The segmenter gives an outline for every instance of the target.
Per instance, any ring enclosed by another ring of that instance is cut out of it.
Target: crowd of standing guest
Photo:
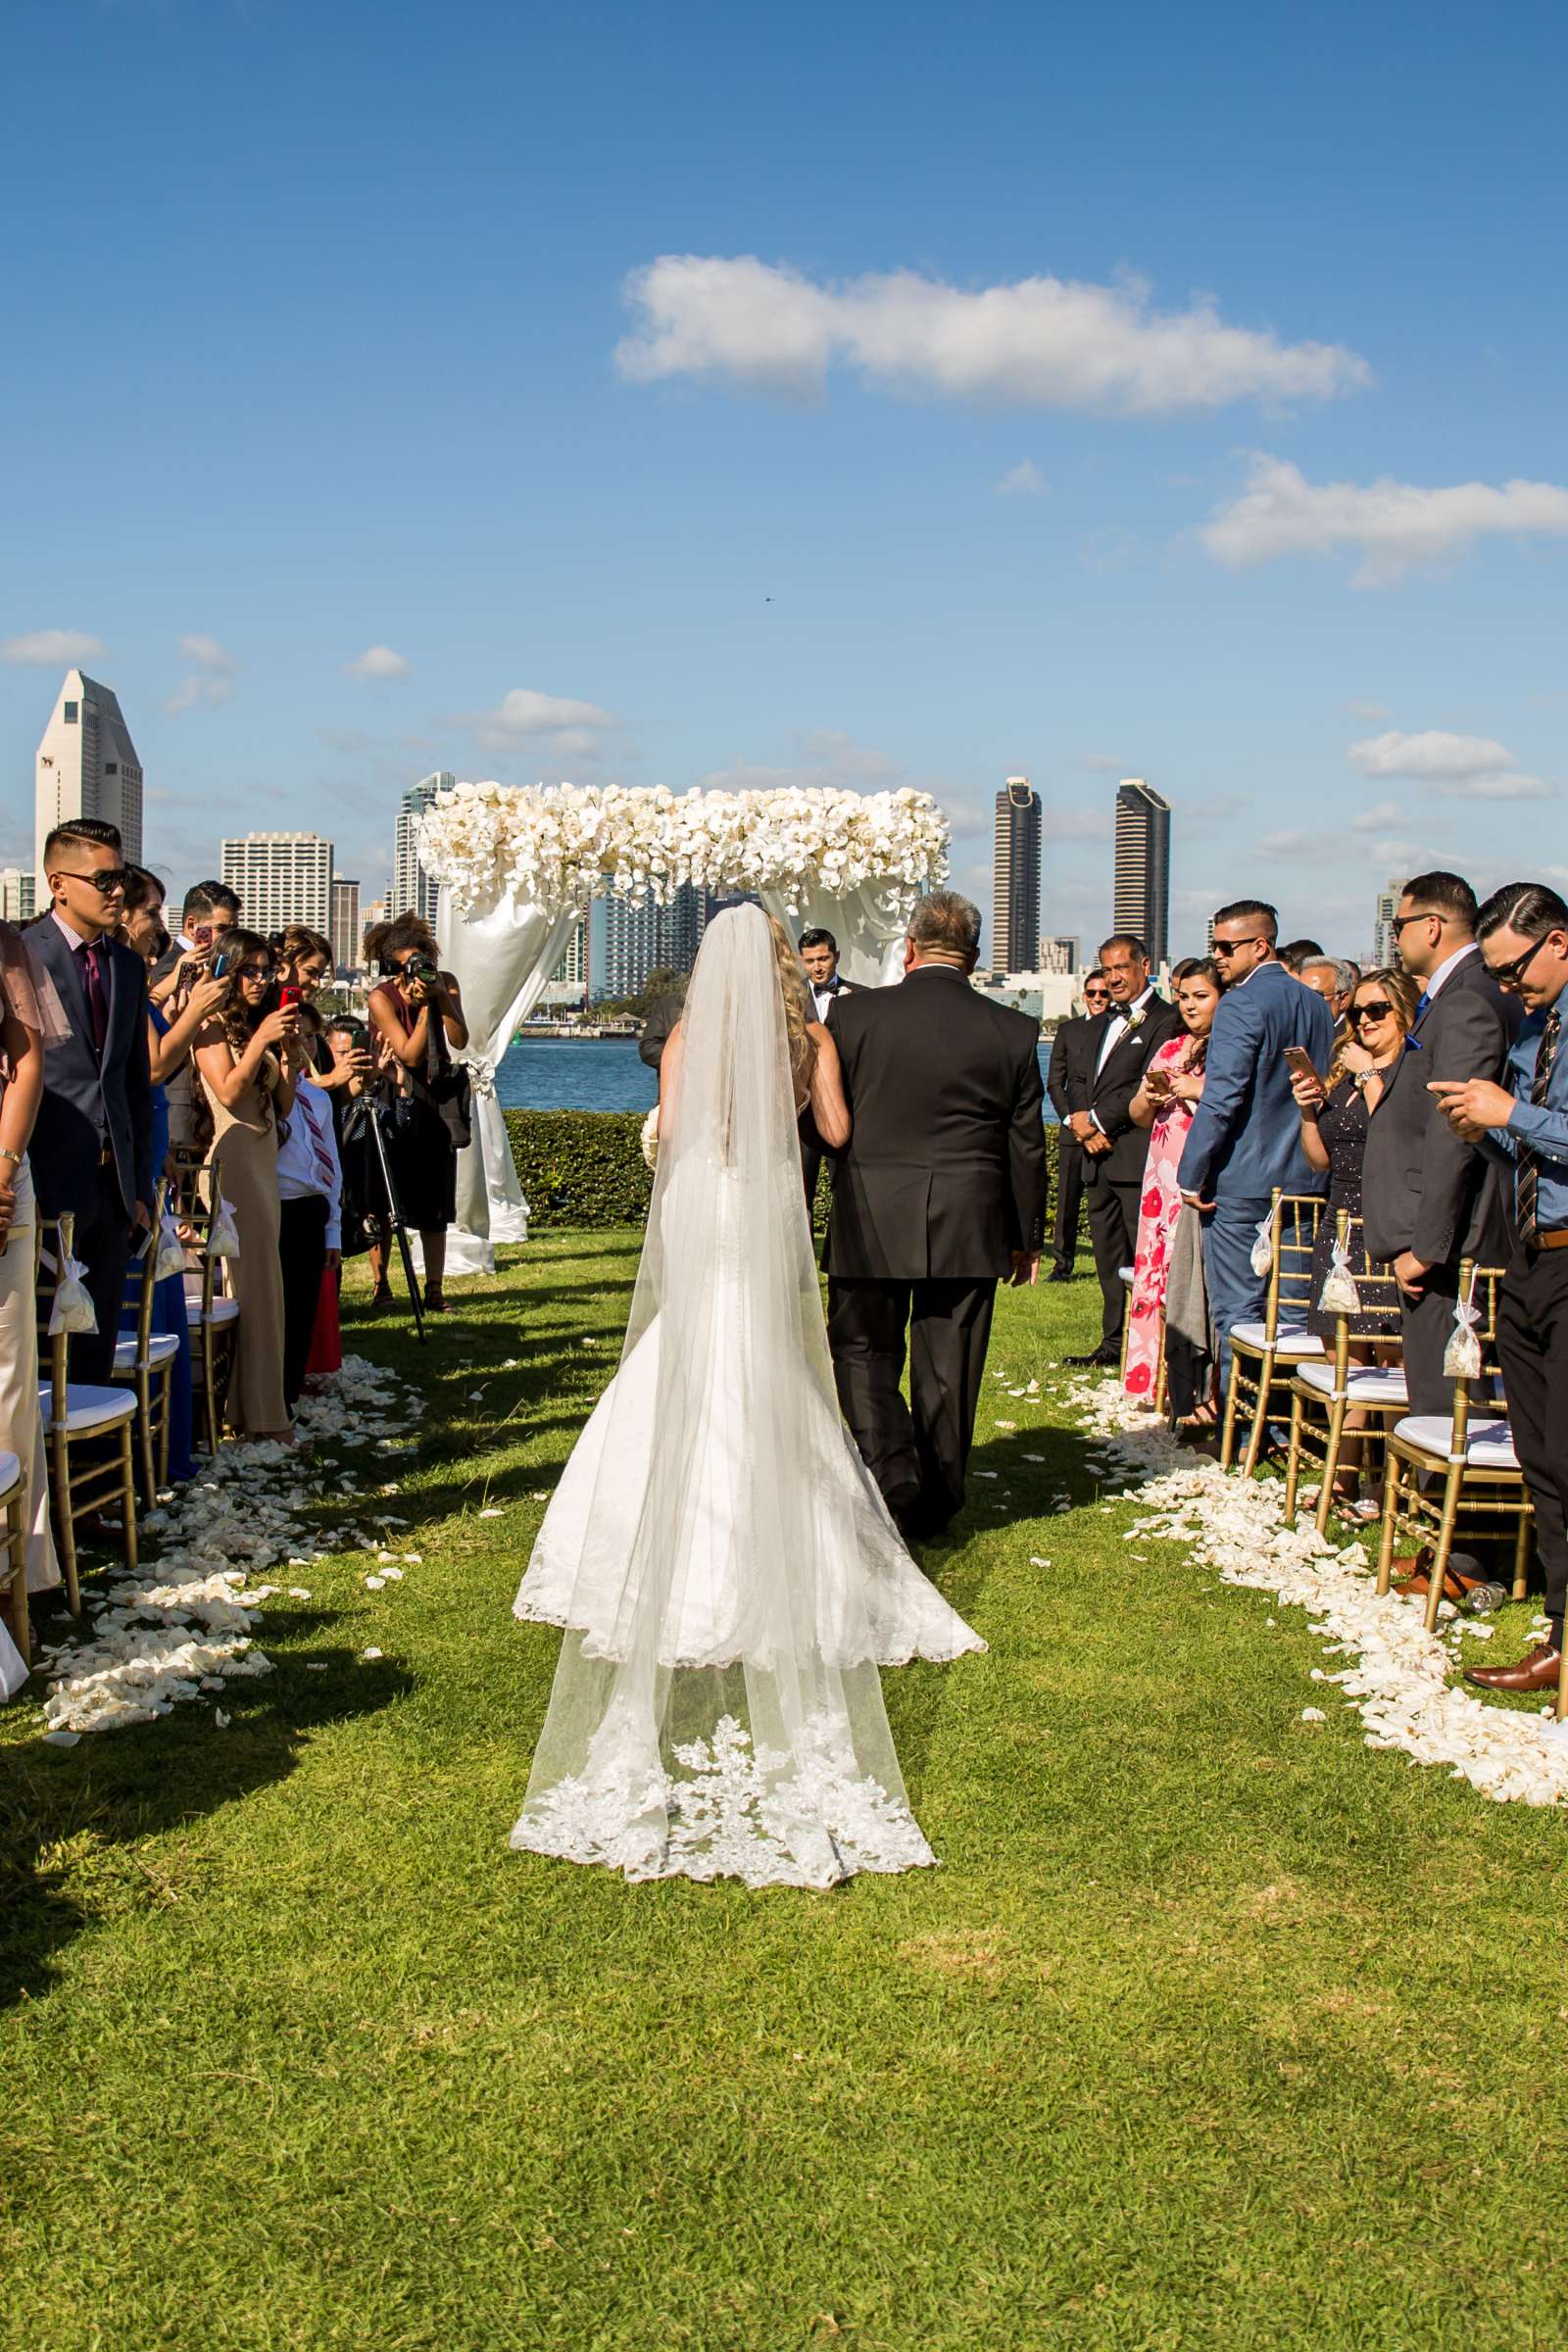
[[[379,982],[370,999],[373,1033],[348,1016],[323,1021],[316,1001],[335,976],[330,942],[303,925],[270,936],[245,927],[237,895],[212,879],[187,891],[172,940],[161,878],[125,861],[116,828],[87,816],[57,826],[44,845],[48,907],[24,927],[0,923],[0,1452],[15,1453],[29,1477],[28,1592],[45,1592],[59,1582],[46,1463],[47,1390],[39,1396],[39,1319],[55,1281],[55,1257],[37,1250],[38,1223],[66,1216],[95,1328],[72,1332],[68,1374],[74,1392],[106,1391],[122,1369],[144,1279],[154,1282],[151,1332],[173,1343],[168,1396],[168,1476],[176,1483],[196,1474],[191,1327],[201,1311],[202,1256],[214,1225],[234,1230],[225,1261],[234,1306],[223,1421],[239,1437],[294,1444],[293,1417],[309,1380],[341,1364],[337,1306],[343,1251],[375,1251],[376,1298],[387,1300],[386,1250],[399,1220],[421,1233],[429,1308],[445,1309],[443,1256],[467,1083],[452,1057],[467,1043],[459,995],[427,925],[408,917],[369,936]]]

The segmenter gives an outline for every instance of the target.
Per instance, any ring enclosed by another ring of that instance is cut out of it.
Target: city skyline
[[[217,839],[256,826],[326,826],[368,896],[385,884],[388,803],[432,769],[503,780],[904,782],[935,791],[955,822],[954,881],[988,906],[994,778],[1027,768],[1044,805],[1043,932],[1104,935],[1115,778],[1150,774],[1181,813],[1171,874],[1172,946],[1195,943],[1213,902],[1259,891],[1293,930],[1365,937],[1366,875],[1452,864],[1484,890],[1512,874],[1526,819],[1548,858],[1564,776],[1556,620],[1568,512],[1555,386],[1568,324],[1542,296],[1534,227],[1555,216],[1565,170],[1555,122],[1568,21],[1538,11],[1485,41],[1465,19],[1401,6],[1280,23],[1201,4],[1181,23],[1138,0],[1115,24],[1033,10],[805,12],[736,27],[701,9],[674,35],[641,11],[589,20],[476,4],[436,30],[364,8],[200,11],[105,10],[84,44],[70,11],[25,11],[8,31],[13,85],[71,94],[81,119],[136,124],[134,171],[116,140],[85,142],[63,173],[51,107],[19,108],[0,166],[17,219],[50,189],[51,239],[22,240],[0,295],[20,365],[1,383],[12,562],[0,600],[0,864],[30,861],[26,778],[58,675],[72,665],[117,688],[149,782],[145,836],[175,880],[211,869]],[[115,372],[41,365],[65,250],[93,255],[94,318]],[[460,168],[388,175],[448,117],[466,124]],[[516,93],[594,89],[592,107],[535,107],[516,136]],[[1495,153],[1475,150],[1480,117],[1510,125]],[[252,94],[217,121],[214,90]]]

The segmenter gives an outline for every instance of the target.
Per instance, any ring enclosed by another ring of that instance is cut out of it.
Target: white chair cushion
[[[1303,1329],[1281,1324],[1274,1343],[1275,1354],[1294,1358],[1324,1355],[1324,1343]],[[1262,1352],[1267,1346],[1266,1327],[1262,1321],[1241,1323],[1231,1328],[1230,1338],[1256,1352]]]
[[[230,1323],[239,1316],[238,1300],[219,1296],[214,1296],[209,1321],[215,1326]],[[187,1317],[189,1329],[198,1329],[202,1325],[203,1317],[199,1294],[194,1299],[187,1297]]]
[[[124,1388],[79,1386],[72,1385],[67,1389],[67,1429],[74,1434],[114,1427],[133,1417],[137,1409],[134,1392]],[[52,1430],[59,1426],[52,1418],[52,1392],[48,1384],[39,1387],[39,1402],[46,1429]]]
[[[1402,1367],[1352,1367],[1348,1369],[1347,1394],[1350,1403],[1376,1405],[1396,1405],[1407,1402],[1406,1381]],[[1302,1364],[1298,1377],[1304,1385],[1325,1397],[1334,1396],[1334,1368],[1331,1362],[1311,1362]]]
[[[1124,1286],[1131,1287],[1134,1283],[1136,1275],[1136,1268],[1132,1265],[1124,1265],[1119,1270],[1119,1279]]]
[[[179,1342],[172,1335],[153,1334],[149,1336],[148,1364],[155,1370],[171,1361],[177,1354]],[[115,1353],[115,1368],[117,1372],[134,1370],[137,1364],[136,1334],[123,1334],[117,1342]]]
[[[1519,1468],[1507,1421],[1472,1419],[1467,1429],[1466,1465],[1484,1469],[1515,1470]],[[1396,1425],[1395,1436],[1438,1459],[1447,1461],[1452,1438],[1451,1424],[1446,1416],[1406,1416]]]
[[[21,1483],[22,1472],[20,1460],[13,1452],[0,1450],[0,1501],[10,1496]]]

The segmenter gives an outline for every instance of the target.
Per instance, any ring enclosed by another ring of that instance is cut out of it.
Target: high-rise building
[[[331,881],[330,904],[331,914],[329,935],[331,940],[334,966],[339,972],[359,969],[361,959],[360,884],[358,880],[338,876],[334,873]]]
[[[386,895],[390,917],[412,910],[433,925],[437,914],[438,886],[419,863],[417,854],[419,820],[441,791],[453,789],[456,777],[449,771],[438,771],[420,781],[402,796],[396,821],[392,878]]]
[[[1055,935],[1041,938],[1037,968],[1042,974],[1075,976],[1079,968],[1081,943],[1078,935]]]
[[[579,915],[574,923],[564,951],[551,977],[550,986],[585,991],[587,980],[587,917]]]
[[[1170,805],[1142,779],[1122,779],[1117,788],[1115,811],[1113,929],[1142,937],[1156,969],[1168,959]]]
[[[17,867],[0,868],[0,919],[13,923],[21,923],[31,919],[37,907],[37,890],[34,872]]]
[[[1007,777],[996,800],[993,913],[990,960],[995,971],[1028,970],[1038,950],[1041,873],[1041,802],[1025,776]]]
[[[1391,879],[1386,889],[1377,895],[1374,922],[1372,957],[1373,968],[1398,968],[1397,938],[1394,925],[1403,889],[1400,879]]]
[[[612,896],[593,900],[586,919],[588,991],[591,1001],[624,998],[640,992],[655,971],[687,972],[694,964],[706,924],[720,904],[689,884],[680,885],[667,906],[660,906],[649,899],[637,905]]]
[[[143,772],[115,693],[74,668],[69,672],[37,750],[35,797],[35,868],[39,893],[43,895],[43,847],[50,829],[72,817],[92,815],[118,827],[126,862],[140,863],[143,853]]]
[[[306,831],[265,831],[223,841],[220,846],[220,880],[239,895],[243,927],[265,935],[298,922],[330,936],[332,917],[333,844],[324,837]]]

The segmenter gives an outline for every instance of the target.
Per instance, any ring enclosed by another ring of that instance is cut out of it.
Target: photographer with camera
[[[172,1014],[190,996],[198,980],[210,977],[213,960],[240,919],[240,901],[235,893],[214,878],[193,885],[182,902],[180,929],[173,942],[159,954],[148,974],[150,1004]],[[184,1059],[166,1075],[171,1144],[176,1150],[198,1149],[198,1128],[205,1124],[200,1107],[200,1088],[191,1063]]]
[[[278,1180],[279,1128],[292,1112],[302,1050],[298,1002],[282,1004],[274,956],[268,941],[254,932],[230,930],[214,961],[214,976],[233,979],[234,995],[197,1036],[195,1058],[211,1122],[210,1184],[234,1209],[241,1250],[230,1268],[239,1310],[226,1409],[228,1421],[244,1436],[292,1442],[284,1385],[284,1295],[279,1250],[280,1210]]]
[[[469,1141],[467,1072],[452,1063],[452,1050],[466,1047],[468,1037],[456,979],[438,967],[436,942],[427,922],[411,911],[368,931],[365,957],[382,976],[368,997],[368,1009],[375,1034],[387,1052],[396,1082],[386,1124],[387,1164],[405,1222],[419,1232],[424,1261],[424,1304],[430,1312],[446,1312],[443,1285],[447,1229],[456,1215],[456,1152]],[[372,1250],[376,1304],[390,1300],[385,1252]]]

